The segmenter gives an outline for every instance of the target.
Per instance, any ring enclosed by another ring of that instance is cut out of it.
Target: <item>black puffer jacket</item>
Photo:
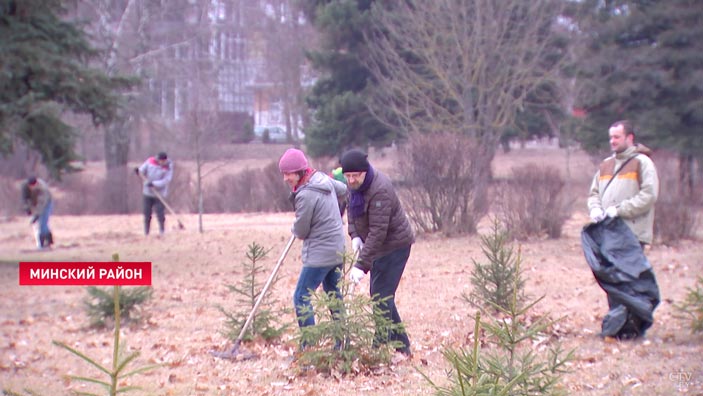
[[[352,238],[359,237],[365,242],[357,262],[357,266],[365,271],[370,271],[373,261],[393,251],[413,244],[415,240],[413,231],[390,179],[384,174],[374,169],[374,178],[368,189],[363,193],[364,199],[364,214],[357,218],[349,218],[349,234]]]

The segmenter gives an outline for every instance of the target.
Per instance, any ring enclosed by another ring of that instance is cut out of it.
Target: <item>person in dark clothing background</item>
[[[31,224],[38,224],[36,235],[37,246],[41,249],[50,247],[53,243],[53,235],[49,227],[49,219],[53,210],[53,200],[47,184],[44,180],[34,177],[30,177],[25,181],[21,187],[23,204],[26,214],[31,216]]]
[[[159,152],[157,156],[148,158],[141,166],[134,169],[135,173],[143,176],[143,204],[144,226],[144,234],[149,236],[152,213],[155,209],[159,226],[159,231],[161,236],[165,231],[165,204],[157,197],[157,193],[164,199],[168,194],[168,188],[173,176],[173,164],[165,152]]]

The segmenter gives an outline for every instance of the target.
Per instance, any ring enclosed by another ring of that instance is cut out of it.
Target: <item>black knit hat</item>
[[[167,152],[159,152],[157,155],[157,159],[162,160],[166,160],[168,157],[166,153]]]
[[[342,166],[343,172],[368,172],[370,165],[367,158],[367,154],[360,150],[356,149],[351,149],[343,154],[341,158],[340,162]]]

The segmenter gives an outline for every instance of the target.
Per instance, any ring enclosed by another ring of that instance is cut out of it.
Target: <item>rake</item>
[[[179,218],[177,214],[172,208],[166,201],[164,197],[154,188],[150,187],[151,190],[157,198],[169,211],[176,219],[179,229],[184,230],[185,228],[183,224]],[[147,182],[146,178],[141,172],[137,173],[143,182]]]
[[[239,349],[244,336],[252,322],[255,314],[257,311],[264,297],[274,280],[277,274],[295,239],[295,235],[292,234],[284,250],[273,269],[263,288],[257,298],[254,305],[237,338],[232,349],[226,352],[210,351],[212,355],[218,358],[232,360],[236,359],[239,353]]]

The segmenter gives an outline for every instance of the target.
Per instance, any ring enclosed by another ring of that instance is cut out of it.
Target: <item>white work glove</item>
[[[606,209],[605,214],[608,218],[614,218],[618,216],[617,209],[615,206],[611,206]]]
[[[352,267],[349,273],[349,279],[355,284],[357,284],[361,282],[365,275],[365,272],[361,269],[355,266],[353,267]]]
[[[595,223],[597,223],[601,221],[605,218],[605,214],[601,208],[593,208],[590,212],[590,216],[591,220]]]
[[[364,244],[361,238],[360,237],[356,237],[352,239],[352,252],[355,254],[359,254],[361,250],[364,246]]]

